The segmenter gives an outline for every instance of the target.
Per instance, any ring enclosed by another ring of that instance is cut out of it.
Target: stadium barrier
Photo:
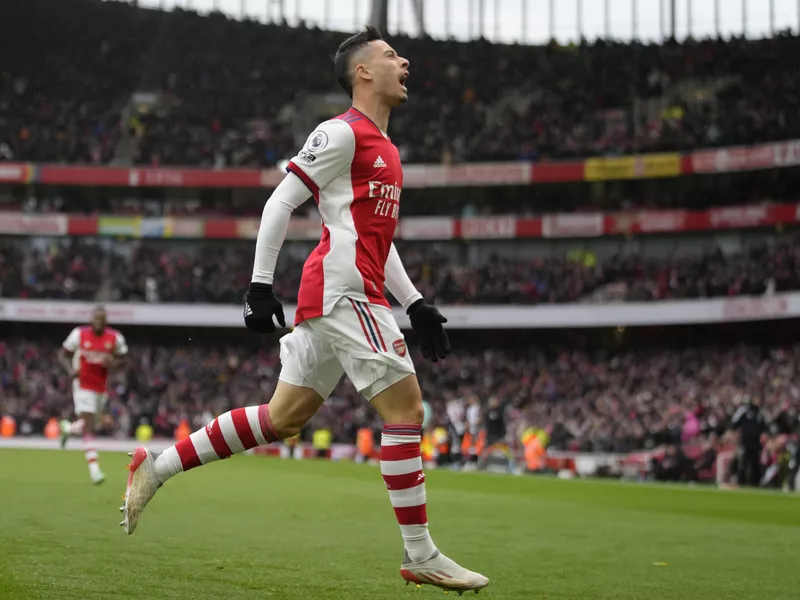
[[[606,471],[631,479],[640,479],[646,473],[650,460],[662,456],[658,451],[645,451],[621,454],[605,453],[590,453],[547,450],[545,463],[547,470],[554,472],[570,472],[573,476],[584,477],[595,476],[598,472]],[[274,457],[299,459],[317,459],[317,452],[310,443],[299,442],[294,445],[294,452],[285,443],[257,447],[248,451],[247,454]],[[24,437],[17,436],[0,438],[0,448],[25,449],[61,449],[58,440],[39,436]],[[96,449],[101,452],[129,452],[141,443],[132,438],[96,438]],[[353,444],[333,444],[325,458],[329,460],[355,461],[357,457],[357,447]],[[174,444],[173,440],[162,438],[155,438],[147,442],[147,446],[153,451],[160,452]],[[524,464],[524,459],[521,450],[510,450],[506,453],[512,464]],[[700,453],[702,447],[695,445],[688,445],[683,448],[688,457],[693,457]],[[706,482],[716,480],[716,472],[712,469],[705,477]],[[489,454],[494,451],[489,447],[484,454]],[[722,451],[721,455],[730,456],[730,452]],[[373,460],[379,458],[377,452],[371,457]],[[79,443],[72,447],[78,451]]]
[[[403,188],[414,188],[520,185],[542,183],[674,177],[696,173],[719,173],[792,167],[800,165],[800,139],[746,146],[693,151],[688,153],[654,153],[605,158],[589,158],[575,161],[470,163],[453,165],[437,164],[413,164],[405,166]],[[284,176],[283,170],[277,167],[266,169],[216,169],[165,167],[153,168],[143,167],[71,166],[47,164],[9,162],[0,165],[0,184],[20,184],[131,187],[244,188],[276,187]]]
[[[557,238],[671,234],[691,232],[790,226],[800,224],[800,204],[795,203],[718,207],[707,210],[646,210],[611,213],[578,213],[548,214],[538,217],[496,216],[476,218],[457,218],[445,216],[423,217],[402,217],[395,237],[405,240],[442,240],[463,239],[467,240]],[[115,216],[83,216],[63,214],[28,214],[17,212],[0,212],[0,235],[65,237],[70,236],[117,237],[165,239],[256,239],[260,223],[259,218],[222,218]],[[291,220],[286,239],[294,241],[317,241],[321,235],[320,219],[298,217]]]
[[[441,307],[448,319],[448,329],[465,329],[572,328],[696,324],[759,321],[800,317],[800,292],[785,292],[763,296],[641,302],[624,302],[613,304],[587,304],[579,303],[530,305],[445,305]],[[241,307],[237,305],[134,303],[111,303],[105,304],[110,322],[119,325],[238,327],[243,327]],[[0,321],[63,323],[86,322],[96,303],[75,301],[0,299]],[[394,316],[400,328],[408,330],[411,325],[404,310],[393,308]],[[284,310],[288,322],[293,322],[295,306],[285,305]]]

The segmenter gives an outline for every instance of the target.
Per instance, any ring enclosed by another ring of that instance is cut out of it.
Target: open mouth
[[[404,72],[400,77],[399,80],[402,86],[405,88],[405,85],[408,78],[409,74],[408,72]]]

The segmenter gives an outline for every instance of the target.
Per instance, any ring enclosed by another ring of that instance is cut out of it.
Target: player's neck
[[[372,121],[383,133],[387,133],[388,129],[388,125],[391,108],[380,102],[378,98],[366,99],[359,98],[354,100],[353,107]]]

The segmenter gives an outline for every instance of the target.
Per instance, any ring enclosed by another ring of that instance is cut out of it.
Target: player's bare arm
[[[59,351],[57,357],[59,363],[71,379],[77,377],[78,373],[76,369],[74,369],[73,364],[74,353],[62,347]]]

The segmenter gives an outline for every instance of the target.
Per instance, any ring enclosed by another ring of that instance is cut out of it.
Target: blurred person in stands
[[[675,443],[666,445],[663,457],[659,459],[653,458],[651,465],[653,476],[656,481],[682,481],[688,478],[691,473],[691,463],[688,459],[679,445]]]
[[[107,398],[107,381],[109,371],[120,366],[128,352],[126,341],[120,332],[107,326],[107,313],[103,307],[98,307],[93,310],[90,324],[74,328],[64,342],[58,356],[59,362],[72,379],[74,410],[79,419],[73,421],[61,420],[61,448],[65,447],[69,436],[82,436],[84,452],[92,482],[98,485],[104,481],[104,476],[99,466],[95,446],[95,430],[99,423],[95,417],[103,411]]]
[[[739,432],[738,466],[737,481],[739,485],[758,486],[761,479],[761,468],[762,436],[767,432],[767,425],[760,406],[760,397],[743,397],[742,403],[734,414],[732,420],[732,428]]]
[[[448,401],[446,405],[446,412],[449,423],[451,444],[451,463],[460,464],[466,459],[462,456],[461,449],[462,443],[466,428],[466,421],[465,402],[463,397],[457,397]]]
[[[504,441],[506,436],[506,422],[505,407],[501,402],[500,398],[496,396],[492,396],[489,400],[483,419],[486,431],[486,444],[490,446]]]

